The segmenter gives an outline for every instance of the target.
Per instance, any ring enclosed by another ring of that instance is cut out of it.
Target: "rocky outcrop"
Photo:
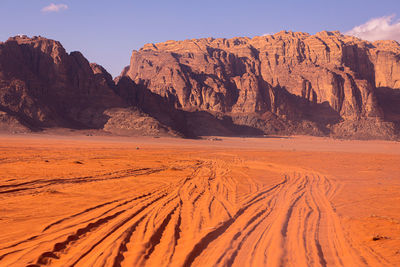
[[[103,128],[106,131],[113,133],[113,134],[135,136],[166,136],[185,137],[181,132],[175,131],[169,127],[159,122],[158,120],[137,108],[133,108],[129,109],[125,108],[113,108],[105,111],[104,113],[109,116],[109,118]]]
[[[102,129],[114,133],[147,135],[168,134],[170,129],[161,124],[157,120],[149,118],[145,119],[146,115],[138,109],[132,108],[119,96],[115,92],[115,84],[110,74],[102,67],[96,64],[90,64],[80,52],[67,53],[59,42],[40,37],[29,38],[25,36],[16,36],[0,44],[0,129],[16,132],[26,131],[27,129],[38,130],[47,127],[58,127],[84,129]]]
[[[101,66],[87,61],[80,52],[67,53],[59,42],[40,37],[29,38],[24,36],[13,37],[0,45],[0,131],[23,132],[51,127],[59,127],[79,129],[98,129],[118,134],[141,135],[169,135],[185,137],[195,137],[203,135],[225,135],[301,134],[322,135],[349,138],[376,138],[385,139],[398,137],[400,122],[400,45],[393,41],[367,42],[335,32],[323,32],[313,35],[303,33],[281,32],[274,35],[250,38],[216,39],[211,38],[148,44],[138,51],[133,51],[130,65],[115,79]]]
[[[149,116],[155,119],[160,123],[168,128],[170,133],[175,135],[178,133],[185,137],[196,138],[199,136],[210,135],[232,136],[239,135],[259,135],[264,133],[262,131],[241,125],[238,125],[233,122],[232,118],[223,114],[211,114],[205,111],[188,111],[181,109],[175,107],[174,102],[157,94],[152,92],[144,86],[136,83],[126,76],[121,76],[116,79],[116,91],[122,98],[127,100],[130,105],[139,109]]]
[[[163,98],[177,109],[189,112],[207,112],[215,117],[223,115],[229,117],[234,124],[244,125],[261,130],[266,133],[295,133],[321,135],[330,133],[336,136],[352,137],[352,128],[359,133],[363,127],[368,130],[368,138],[381,137],[380,128],[384,127],[386,139],[395,135],[395,125],[391,122],[385,122],[384,103],[378,103],[377,88],[386,87],[395,89],[400,87],[400,71],[399,66],[400,48],[398,43],[386,41],[371,43],[335,32],[322,32],[312,36],[305,33],[281,32],[274,35],[250,38],[217,39],[211,38],[180,41],[170,41],[163,43],[146,45],[138,51],[133,51],[130,66],[123,71],[121,76],[128,77],[136,84]],[[356,133],[354,137],[360,138]]]
[[[377,88],[383,87],[388,88],[396,89],[400,89],[400,45],[395,41],[377,41],[372,44],[374,49],[370,49],[370,58],[374,66],[375,74],[375,84]]]
[[[29,38],[25,37],[13,37],[4,43],[0,44],[0,109],[14,114],[34,127],[92,127],[97,128],[104,124],[106,118],[99,116],[104,110],[111,107],[120,106],[124,104],[106,83],[107,76],[99,67],[91,66],[81,53],[75,52],[68,54],[59,42],[40,37]],[[93,69],[97,70],[96,74]]]
[[[0,111],[0,133],[4,132],[9,133],[24,133],[31,132],[29,128],[19,121],[19,119],[12,115],[2,111]]]

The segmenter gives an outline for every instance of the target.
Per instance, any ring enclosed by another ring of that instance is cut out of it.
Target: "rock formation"
[[[101,129],[105,127],[107,131],[140,134],[155,134],[159,132],[169,132],[168,128],[161,125],[155,120],[147,119],[144,125],[137,122],[144,119],[144,113],[133,107],[128,107],[127,103],[116,94],[114,81],[104,68],[96,64],[90,64],[80,52],[72,52],[68,54],[59,42],[40,37],[29,38],[25,36],[11,38],[5,42],[0,44],[0,113],[0,128],[15,131],[37,130],[46,127],[58,127],[84,129]]]
[[[400,87],[400,45],[393,41],[382,41],[371,43],[335,32],[322,32],[312,36],[305,33],[281,32],[274,35],[250,38],[216,39],[212,38],[177,41],[146,45],[138,51],[133,51],[130,66],[123,71],[121,76],[128,77],[136,84],[143,87],[160,96],[177,109],[191,113],[202,111],[211,114],[215,117],[228,116],[234,124],[247,126],[261,130],[266,133],[328,134],[352,138],[392,138],[395,134],[395,126],[400,121],[385,116],[385,104],[384,97],[379,95],[383,87],[392,92]]]
[[[216,39],[212,38],[177,41],[146,45],[138,51],[133,51],[130,63],[114,81],[104,68],[88,62],[80,52],[67,53],[59,42],[40,37],[13,37],[0,45],[0,130],[24,131],[55,127],[86,129],[99,129],[119,134],[159,135],[166,134],[178,136],[195,137],[203,135],[238,135],[293,134],[327,135],[348,138],[376,138],[391,139],[399,136],[400,116],[400,45],[394,41],[379,41],[372,43],[335,32],[322,32],[312,36],[305,33],[281,32],[274,35],[248,38]]]
[[[88,61],[78,52],[67,53],[59,42],[54,41],[40,37],[29,38],[25,37],[15,37],[0,45],[0,66],[1,94],[0,98],[1,108],[17,115],[25,121],[40,127],[64,126],[68,127],[81,126],[96,127],[100,123],[96,121],[90,121],[89,117],[93,114],[96,109],[103,109],[114,106],[118,106],[122,104],[121,100],[113,93],[109,87],[97,82],[95,75]],[[103,76],[103,72],[98,74]]]

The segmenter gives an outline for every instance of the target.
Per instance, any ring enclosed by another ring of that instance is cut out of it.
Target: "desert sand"
[[[345,141],[311,137],[269,138],[225,138],[213,140],[188,140],[168,138],[32,135],[0,136],[0,266],[255,266],[400,266],[400,143],[385,141]]]

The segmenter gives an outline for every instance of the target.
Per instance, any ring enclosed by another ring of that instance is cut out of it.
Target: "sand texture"
[[[188,140],[160,138],[73,137],[32,135],[28,136],[0,136],[0,266],[278,266],[400,266],[400,143],[384,141],[344,141],[305,137],[283,138],[224,138],[220,140]]]

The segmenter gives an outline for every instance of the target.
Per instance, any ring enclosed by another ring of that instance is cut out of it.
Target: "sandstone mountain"
[[[115,84],[110,74],[100,66],[96,64],[90,64],[80,52],[72,52],[68,54],[59,42],[40,37],[29,38],[25,36],[11,37],[7,42],[0,43],[0,129],[14,131],[38,130],[48,127],[57,127],[81,129],[105,129],[112,132],[121,133],[153,134],[169,132],[169,127],[165,127],[136,108],[128,107],[125,101],[115,93]]]
[[[148,44],[138,51],[133,51],[130,63],[114,81],[106,70],[97,64],[90,64],[80,52],[67,53],[59,42],[40,37],[13,37],[0,45],[0,130],[27,131],[55,127],[82,129],[98,129],[118,134],[160,135],[166,134],[178,136],[195,137],[203,135],[238,135],[293,134],[327,135],[348,138],[373,138],[392,139],[399,136],[400,114],[400,45],[393,41],[380,41],[371,43],[335,32],[323,32],[313,35],[303,33],[281,32],[277,34],[251,38],[215,39],[211,38]]]
[[[396,134],[400,120],[399,112],[400,66],[400,45],[393,41],[380,41],[372,43],[335,32],[322,32],[312,36],[305,33],[281,32],[277,34],[251,38],[216,39],[212,38],[177,41],[146,45],[138,51],[133,51],[130,64],[120,75],[131,79],[136,86],[130,88],[142,87],[159,96],[176,109],[185,111],[186,123],[195,124],[193,114],[205,113],[219,121],[230,121],[234,125],[240,125],[269,134],[303,134],[326,135],[354,138],[393,138]],[[202,124],[204,129],[211,129],[204,120]]]

